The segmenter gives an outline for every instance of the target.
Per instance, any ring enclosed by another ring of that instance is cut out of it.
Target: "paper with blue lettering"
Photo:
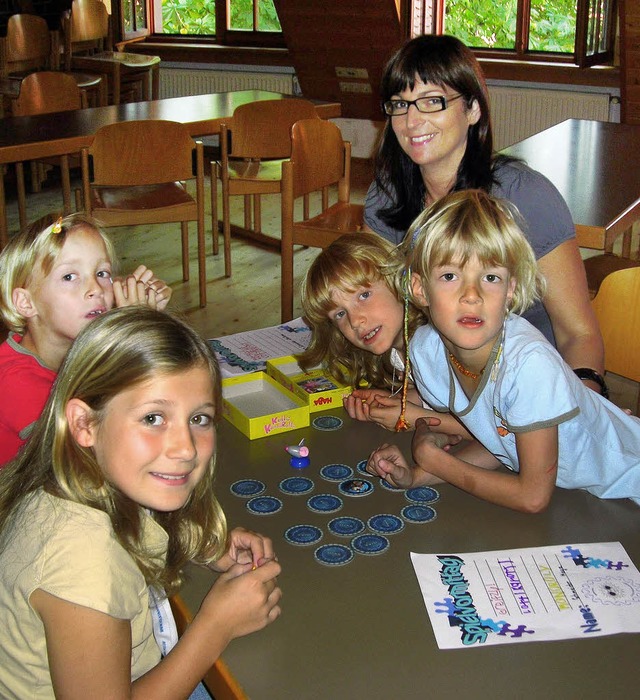
[[[439,648],[449,649],[565,639],[640,632],[640,573],[619,542],[564,545],[476,553],[410,554]]]

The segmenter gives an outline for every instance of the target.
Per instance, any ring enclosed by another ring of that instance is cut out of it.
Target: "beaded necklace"
[[[465,367],[460,362],[450,351],[449,354],[449,358],[452,364],[459,370],[461,374],[475,380],[479,379],[482,375],[484,371],[484,367],[479,373],[475,373]]]

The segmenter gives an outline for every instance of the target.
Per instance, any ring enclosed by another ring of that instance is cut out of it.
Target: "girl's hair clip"
[[[63,219],[64,218],[60,217],[49,227],[49,230],[44,232],[47,233],[59,234],[61,233],[63,229],[63,225],[62,224]]]

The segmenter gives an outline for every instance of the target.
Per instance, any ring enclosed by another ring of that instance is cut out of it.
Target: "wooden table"
[[[566,200],[576,226],[578,246],[610,251],[615,239],[630,228],[640,217],[640,169],[637,164],[640,151],[640,126],[588,120],[568,119],[503,150],[504,154],[520,158],[551,180]],[[629,251],[623,252],[629,258]]]
[[[280,494],[278,484],[286,476],[303,475],[315,481],[314,493],[338,493],[336,486],[320,478],[319,469],[327,463],[344,463],[354,468],[377,444],[397,438],[374,425],[352,422],[341,410],[330,412],[345,419],[343,428],[334,432],[320,432],[312,427],[251,441],[225,421],[220,428],[216,492],[231,526],[243,525],[272,537],[283,570],[279,580],[283,593],[281,618],[264,630],[233,641],[222,657],[250,699],[259,700],[394,700],[513,698],[631,698],[637,691],[640,634],[627,634],[552,642],[526,643],[443,651],[438,648],[409,555],[411,551],[429,553],[473,552],[549,545],[620,541],[637,566],[640,562],[640,508],[628,500],[604,501],[584,492],[558,489],[547,512],[537,515],[522,514],[481,501],[445,484],[437,487],[442,497],[434,506],[438,517],[429,524],[407,524],[402,532],[388,536],[392,545],[383,555],[369,557],[356,554],[348,565],[331,568],[314,561],[314,548],[289,545],[282,536],[287,526],[313,523],[325,532],[321,543],[343,541],[329,534],[325,524],[336,515],[354,515],[364,520],[376,513],[398,513],[407,502],[402,492],[392,493],[378,486],[370,496],[344,499],[340,512],[321,516],[306,508],[307,497]],[[242,478],[260,478],[267,486],[265,493],[282,499],[285,508],[272,516],[250,515],[243,500],[230,493],[230,484]],[[194,611],[214,580],[212,573],[192,566],[182,595]],[[283,446],[298,443],[303,436],[310,449],[311,467],[292,470]],[[410,436],[404,433],[397,442],[409,443]]]
[[[170,98],[118,105],[113,105],[55,114],[0,119],[0,165],[52,156],[74,153],[91,144],[94,134],[104,125],[122,121],[153,119],[162,119],[180,122],[187,125],[193,137],[219,133],[221,122],[229,121],[238,105],[254,101],[283,98],[292,96],[261,90],[246,90],[204,95]],[[0,249],[6,244],[7,238],[6,208],[3,178],[0,178]],[[319,115],[323,118],[339,117],[341,109],[339,103],[313,100],[316,104]]]

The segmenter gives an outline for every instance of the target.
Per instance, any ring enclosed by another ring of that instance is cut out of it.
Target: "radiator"
[[[288,73],[253,72],[218,70],[160,68],[160,98],[175,97],[239,90],[258,89],[287,94],[294,94],[294,74]]]
[[[610,95],[603,93],[585,93],[562,90],[519,88],[498,86],[489,86],[495,150],[500,150],[566,119],[573,118],[590,119],[602,121],[610,121]]]

